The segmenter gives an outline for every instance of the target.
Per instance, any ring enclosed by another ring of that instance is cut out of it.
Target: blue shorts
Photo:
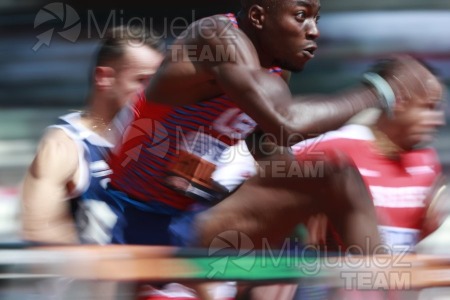
[[[192,210],[186,211],[181,211],[173,208],[163,203],[156,201],[149,203],[145,203],[131,198],[126,194],[109,186],[106,191],[109,204],[117,216],[117,221],[112,231],[112,236],[111,240],[113,244],[155,245],[161,245],[178,246],[182,247],[187,246],[194,245],[196,240],[192,224],[196,214],[207,208],[203,206],[196,206]]]

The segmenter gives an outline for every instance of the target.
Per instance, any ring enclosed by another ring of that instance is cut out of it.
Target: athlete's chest
[[[378,220],[380,225],[415,229],[421,228],[423,218],[427,205],[429,191],[438,173],[431,162],[434,157],[429,153],[412,153],[403,156],[398,160],[391,160],[376,153],[369,153],[364,156],[359,156],[355,157],[355,161],[371,194],[377,214]]]
[[[435,157],[431,154],[427,152],[413,152],[403,155],[397,160],[393,160],[383,156],[374,151],[368,150],[365,155],[354,155],[353,158],[357,166],[367,185],[371,187],[383,187],[401,193],[414,187],[429,187],[433,182],[439,172],[435,167]]]

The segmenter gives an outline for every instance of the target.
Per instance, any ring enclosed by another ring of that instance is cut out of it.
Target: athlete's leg
[[[305,162],[298,162],[293,155],[285,154],[271,157],[269,163],[265,163],[262,172],[247,181],[233,194],[214,207],[200,214],[197,218],[195,226],[202,246],[209,246],[214,237],[220,234],[223,239],[225,231],[239,231],[249,236],[253,244],[247,246],[259,248],[265,243],[273,247],[280,246],[285,238],[290,235],[297,224],[305,221],[311,216],[317,213],[322,212],[326,214],[339,235],[347,246],[358,246],[363,253],[371,253],[380,242],[376,225],[376,219],[372,201],[357,170],[342,157],[335,155],[324,157],[315,160],[322,162],[323,168],[311,176],[307,176],[300,170],[306,170]]]

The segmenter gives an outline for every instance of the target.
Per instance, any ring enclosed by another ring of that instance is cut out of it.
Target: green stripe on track
[[[292,280],[303,278],[323,278],[329,276],[329,272],[321,269],[320,259],[314,258],[302,258],[294,257],[290,258],[282,257],[264,257],[246,256],[242,257],[230,256],[224,257],[190,258],[189,262],[196,271],[188,277],[195,279],[200,279],[204,278],[220,280],[244,280],[249,281]]]

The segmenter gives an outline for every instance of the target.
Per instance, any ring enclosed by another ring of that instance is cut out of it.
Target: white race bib
[[[378,226],[379,232],[381,237],[384,244],[388,246],[393,253],[406,252],[412,252],[417,242],[418,244],[420,231],[416,229],[405,228],[388,226]]]

